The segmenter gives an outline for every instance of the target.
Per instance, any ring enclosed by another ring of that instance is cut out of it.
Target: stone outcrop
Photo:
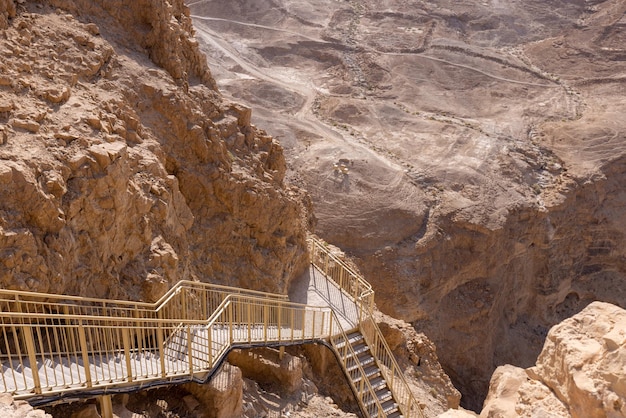
[[[237,367],[225,363],[212,379],[211,381],[205,384],[188,383],[182,386],[192,394],[199,404],[195,403],[191,400],[185,401],[190,412],[197,410],[198,412],[203,411],[206,418],[225,418],[242,416],[243,412],[243,386],[242,371]]]
[[[301,389],[303,378],[303,365],[301,359],[288,353],[282,353],[282,359],[279,351],[271,348],[258,348],[245,350],[237,349],[233,350],[229,353],[228,358],[229,363],[240,368],[244,377],[251,379],[261,384],[272,385],[279,386],[284,394],[291,394]]]
[[[535,366],[525,370],[514,366],[500,366],[492,377],[489,393],[480,417],[518,416],[523,417],[626,417],[626,311],[613,305],[600,302],[593,302],[578,314],[564,321],[551,329]]]
[[[250,123],[250,109],[223,100],[216,89],[204,57],[198,50],[188,10],[182,0],[126,2],[118,1],[56,0],[19,3],[0,1],[1,56],[13,58],[0,60],[0,285],[5,288],[154,301],[172,284],[182,279],[202,280],[283,293],[306,263],[306,215],[301,192],[284,184],[285,163],[281,148],[275,140]]]
[[[53,417],[42,410],[37,410],[24,401],[14,401],[11,395],[7,394],[0,394],[0,415],[4,418],[51,418]]]
[[[541,381],[530,379],[526,370],[515,366],[505,365],[497,368],[491,378],[489,392],[484,404],[484,408],[479,416],[486,418],[509,417],[531,417],[562,418],[570,416],[567,406],[545,385]]]

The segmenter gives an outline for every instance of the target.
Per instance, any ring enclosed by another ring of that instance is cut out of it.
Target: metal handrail
[[[329,338],[330,308],[313,307],[288,301],[283,298],[269,298],[257,292],[227,294],[207,319],[181,318],[175,310],[161,312],[177,314],[170,317],[158,317],[152,312],[140,310],[133,316],[109,316],[53,312],[0,312],[0,358],[7,366],[8,373],[0,373],[0,392],[8,392],[20,399],[67,390],[74,391],[104,389],[124,385],[186,376],[191,379],[210,371],[234,344],[252,344],[289,343]],[[57,369],[64,364],[72,373],[57,373]],[[175,299],[169,298],[162,301],[164,307]],[[22,374],[15,373],[14,369],[22,370]]]
[[[374,305],[374,293],[369,283],[345,263],[330,253],[327,245],[313,236],[309,236],[309,242],[311,254],[311,262],[324,273],[327,277],[335,282],[359,307],[359,329],[364,337],[392,393],[398,404],[403,416],[408,417],[414,416],[423,417],[422,411],[411,390],[405,377],[385,339],[375,321],[372,313]],[[324,260],[324,256],[330,258],[336,266],[345,270],[345,273],[334,272]],[[344,273],[351,278],[352,282],[343,281]],[[360,292],[354,292],[354,283],[358,284]],[[371,330],[365,325],[371,323]]]
[[[253,295],[275,299],[287,300],[289,295],[284,295],[231,287],[208,283],[183,280],[168,290],[160,299],[153,303],[76,296],[14,290],[0,289],[0,310],[5,311],[49,312],[53,311],[62,312],[71,310],[75,312],[81,311],[102,312],[98,315],[113,316],[120,316],[132,314],[138,311],[157,311],[164,308],[176,295],[185,290],[194,290],[209,293],[221,293],[225,295],[236,293]],[[19,305],[19,309],[14,308]]]
[[[333,310],[331,316],[334,320],[331,324],[330,341],[331,345],[338,355],[338,358],[343,369],[346,374],[347,379],[354,393],[358,395],[359,405],[366,417],[374,417],[373,412],[378,417],[384,417],[383,412],[383,408],[368,378],[366,373],[358,359],[358,357],[349,341],[349,339],[336,315]],[[356,379],[352,376],[348,367],[348,359],[353,358],[356,366],[357,377],[359,377],[360,387],[357,388],[355,384]],[[368,393],[374,402],[367,405],[364,399],[364,393]],[[332,324],[336,324],[339,334],[333,334],[332,329]],[[340,348],[338,343],[342,340],[345,344]],[[376,409],[371,409],[374,405]]]

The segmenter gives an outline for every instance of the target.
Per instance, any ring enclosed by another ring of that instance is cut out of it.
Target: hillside
[[[435,341],[442,364],[464,396],[465,405],[480,410],[493,369],[508,362],[524,368],[533,365],[550,327],[597,299],[626,307],[625,278],[624,194],[625,156],[625,3],[621,1],[433,1],[407,0],[398,2],[317,0],[304,3],[291,0],[235,1],[196,0],[189,3],[202,48],[206,52],[218,85],[229,95],[254,107],[253,121],[279,139],[285,148],[289,179],[310,192],[319,236],[347,251],[376,290],[378,306],[388,314],[408,321]]]

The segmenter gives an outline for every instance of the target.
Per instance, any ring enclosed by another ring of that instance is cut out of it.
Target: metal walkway
[[[314,342],[320,342],[332,349],[344,372],[364,417],[421,417],[422,413],[372,316],[374,294],[369,284],[328,251],[325,244],[311,237],[309,241],[311,265],[305,279],[291,291],[290,297],[189,281],[181,281],[155,304],[0,290],[0,391],[39,405],[87,397],[101,397],[102,416],[111,416],[110,394],[193,381],[202,383],[210,379],[231,349],[259,346],[281,346]]]

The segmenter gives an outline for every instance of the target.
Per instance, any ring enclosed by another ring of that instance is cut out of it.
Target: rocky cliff
[[[217,90],[203,54],[199,53],[188,11],[182,0],[106,1],[69,0],[25,1],[1,0],[0,5],[0,194],[0,285],[5,288],[154,301],[172,284],[184,278],[282,292],[305,263],[306,214],[299,191],[284,184],[285,162],[281,148],[274,139],[250,123],[251,110],[224,100]]]
[[[553,327],[548,334],[545,344],[535,366],[525,369],[508,365],[499,367],[492,377],[489,392],[481,417],[536,417],[626,417],[626,372],[624,367],[626,356],[626,311],[611,304],[594,302],[578,314]]]

